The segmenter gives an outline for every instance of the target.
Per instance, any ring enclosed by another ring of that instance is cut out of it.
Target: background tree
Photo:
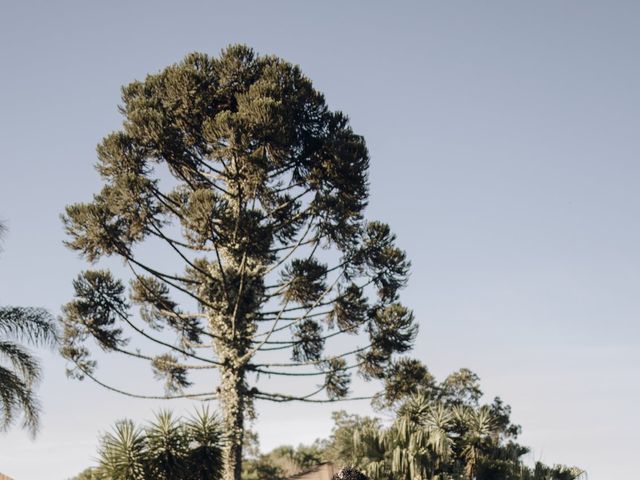
[[[88,467],[90,468],[87,468],[77,475],[67,480],[99,480],[98,474],[96,473],[96,469],[92,467]]]
[[[68,373],[79,378],[87,377],[123,393],[122,389],[104,384],[96,375],[96,364],[85,341],[92,337],[102,350],[124,354],[149,363],[155,375],[165,380],[166,397],[219,398],[229,439],[225,452],[225,480],[240,479],[245,415],[252,410],[253,400],[325,402],[349,398],[350,373],[357,371],[367,380],[384,377],[395,353],[409,350],[417,332],[412,313],[398,302],[398,290],[405,285],[409,264],[387,225],[364,220],[368,194],[368,154],[363,138],[353,132],[344,114],[329,110],[324,98],[298,68],[274,56],[259,56],[246,46],[231,46],[217,58],[193,53],[180,63],[122,89],[123,130],[109,134],[98,146],[98,170],[106,185],[90,202],[70,205],[63,216],[69,246],[93,263],[105,256],[121,257],[130,272],[130,291],[107,270],[86,270],[74,281],[75,299],[65,306],[63,355],[73,363]],[[275,392],[262,389],[257,377],[309,377],[319,379],[312,391]],[[202,392],[191,392],[190,370],[219,369],[219,387]],[[353,334],[352,347],[338,350],[335,338]],[[165,253],[150,255],[143,246],[147,242],[166,247]],[[156,348],[132,347],[132,336]],[[157,331],[164,329],[175,334],[169,341]],[[367,340],[356,344],[356,334],[363,333]],[[131,305],[139,306],[139,318],[132,314]],[[169,255],[179,263],[168,267]],[[279,359],[277,353],[287,353],[288,359]]]
[[[481,404],[482,394],[478,376],[466,368],[453,373],[440,383],[431,376],[425,366],[412,361],[410,370],[425,379],[426,383],[413,385],[405,396],[397,395],[398,389],[385,390],[378,400],[392,400],[394,419],[386,426],[378,419],[338,413],[334,415],[335,425],[323,457],[339,465],[353,465],[361,469],[373,480],[532,480],[536,479],[555,480],[575,480],[585,473],[579,469],[560,466],[547,466],[539,462],[532,468],[525,465],[521,457],[530,450],[516,442],[520,427],[511,422],[511,409],[498,398],[489,404]],[[386,397],[386,392],[394,395]]]
[[[324,442],[317,442],[311,445],[300,445],[295,448],[291,446],[287,445],[280,446],[265,454],[259,454],[252,458],[247,458],[243,464],[243,469],[242,480],[283,480],[297,474],[310,469],[316,466],[324,461],[326,447]]]
[[[29,307],[3,306],[0,310],[0,430],[7,430],[17,418],[21,418],[23,427],[35,434],[38,425],[39,415],[39,406],[33,390],[42,373],[37,361],[32,355],[22,344],[26,343],[32,345],[52,345],[55,340],[55,332],[51,317],[44,309]],[[0,222],[0,241],[6,230],[6,226]]]

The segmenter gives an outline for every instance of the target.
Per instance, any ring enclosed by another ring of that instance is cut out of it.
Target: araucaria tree
[[[89,203],[69,205],[63,217],[70,247],[94,263],[104,256],[119,256],[130,271],[129,287],[107,270],[84,271],[74,282],[76,298],[64,307],[63,355],[73,363],[70,374],[100,381],[85,341],[91,337],[104,350],[149,362],[156,376],[165,379],[166,397],[218,398],[228,439],[225,455],[224,479],[240,478],[244,419],[256,399],[276,401],[334,401],[349,398],[350,373],[357,371],[366,379],[383,378],[395,355],[411,348],[417,330],[412,313],[398,302],[398,290],[405,285],[409,264],[387,225],[363,218],[368,196],[368,154],[363,138],[353,132],[344,113],[329,110],[324,98],[298,67],[273,56],[259,56],[246,46],[231,46],[217,58],[191,53],[180,63],[123,87],[120,111],[124,117],[122,130],[110,134],[99,144],[97,169],[105,184]],[[258,378],[277,376],[314,376],[320,381],[313,392],[288,391],[275,393],[262,388]],[[217,369],[207,393],[190,393],[190,369]],[[336,351],[336,337],[360,334],[349,349]],[[166,254],[158,254],[159,245],[164,245]],[[153,256],[144,246],[151,241]],[[177,262],[168,268],[170,255]],[[167,331],[176,335],[167,342]],[[285,361],[274,356],[287,353]],[[137,316],[129,309],[139,307]]]

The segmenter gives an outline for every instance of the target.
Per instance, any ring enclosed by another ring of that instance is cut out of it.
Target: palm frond
[[[14,372],[5,367],[0,366],[0,430],[6,430],[11,426],[17,417],[22,416],[22,426],[33,434],[35,434],[39,418],[39,406],[33,395],[30,385],[22,378]]]
[[[14,343],[0,340],[0,360],[6,360],[24,381],[29,386],[33,385],[39,378],[40,374],[40,366],[33,356],[28,353],[25,348]]]
[[[26,307],[6,306],[0,308],[0,337],[9,337],[19,341],[25,341],[34,345],[45,345],[52,346],[55,342],[57,337],[55,325],[53,321],[53,317],[44,309],[35,307]]]

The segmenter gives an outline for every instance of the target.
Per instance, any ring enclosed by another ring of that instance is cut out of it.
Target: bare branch
[[[287,349],[292,347],[297,344],[304,343],[304,340],[296,340],[294,341],[272,341],[266,342],[266,344],[281,345],[280,347],[266,348],[262,348],[261,351],[271,351]],[[321,340],[325,340],[335,336],[355,330],[360,327],[359,325],[355,325],[350,327],[342,329],[337,330],[324,336],[320,337]]]
[[[279,402],[300,401],[314,403],[332,403],[348,401],[371,400],[374,396],[349,397],[345,398],[327,399],[312,399],[307,396],[299,397],[280,394],[257,391],[253,396],[254,398],[268,401]]]
[[[320,365],[326,361],[323,359],[304,362],[275,363],[257,364],[253,364],[252,367],[285,367],[296,368],[305,366],[316,365]],[[371,348],[374,344],[370,344],[364,347],[359,347],[353,350],[331,357],[334,358],[342,358],[347,356],[365,351]]]
[[[207,272],[203,270],[198,267],[183,254],[170,238],[166,237],[160,228],[156,225],[152,224],[153,229],[152,233],[157,237],[162,239],[169,244],[174,251],[180,256],[182,260],[186,263],[192,268],[211,280],[215,281],[218,280],[213,277]]]
[[[306,316],[306,318],[311,318],[320,316],[324,316],[330,314],[332,310],[325,310],[319,312],[311,313]],[[291,317],[293,316],[287,317],[283,316],[279,318],[281,319],[279,320],[289,321],[296,320],[300,317]],[[271,318],[260,318],[255,321],[264,322],[268,322],[272,321],[276,318],[275,317]],[[273,342],[269,342],[267,343],[271,343]]]
[[[313,376],[325,375],[328,373],[333,373],[339,371],[344,371],[353,369],[357,368],[365,362],[359,362],[359,363],[350,365],[342,368],[330,370],[326,370],[307,372],[294,372],[278,371],[266,370],[259,368],[254,368],[251,365],[251,371],[255,372],[269,375],[288,376],[306,376],[304,377]]]
[[[113,347],[111,350],[115,351],[122,354],[143,360],[151,362],[155,359],[154,358],[140,353],[127,350],[123,349],[119,347]],[[207,369],[217,369],[219,366],[207,365],[191,365],[179,363],[173,363],[171,364],[181,368],[192,370]]]
[[[104,388],[113,392],[121,394],[129,397],[141,399],[171,400],[174,399],[189,398],[198,400],[207,401],[216,398],[215,392],[210,392],[194,394],[189,394],[169,395],[159,396],[135,394],[109,385],[99,380],[88,371],[76,363],[74,362],[80,371],[94,382]],[[208,398],[201,398],[206,397]]]

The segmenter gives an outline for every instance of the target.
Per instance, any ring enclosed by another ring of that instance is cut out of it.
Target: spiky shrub
[[[107,270],[84,271],[74,282],[76,298],[64,307],[64,356],[72,362],[71,375],[96,379],[95,362],[85,341],[92,337],[102,349],[149,362],[156,376],[164,380],[168,397],[219,398],[229,442],[225,452],[225,479],[240,479],[244,420],[255,399],[275,401],[335,401],[349,397],[350,373],[356,369],[367,379],[383,378],[395,352],[408,351],[417,333],[412,313],[398,302],[398,290],[405,284],[409,264],[387,225],[363,218],[368,196],[368,154],[363,138],[353,132],[344,113],[329,110],[324,99],[298,67],[272,56],[259,56],[246,46],[231,46],[217,58],[192,53],[180,63],[123,88],[123,129],[107,136],[98,146],[98,170],[106,185],[90,202],[69,205],[63,217],[70,247],[93,263],[106,256],[119,256],[130,270],[130,291]],[[318,376],[322,383],[312,392],[268,392],[258,385],[258,376]],[[219,387],[214,391],[191,393],[190,369],[219,369]],[[325,353],[332,336],[364,334],[366,341],[345,351]],[[132,335],[165,351],[131,347]],[[289,360],[274,363],[273,351],[288,353]],[[173,341],[153,331],[168,328],[175,336]],[[143,247],[147,240],[155,245],[153,257]],[[129,311],[132,303],[140,308],[138,319]],[[169,257],[176,260],[178,267],[167,267]],[[176,295],[189,301],[181,306]],[[161,244],[167,253],[158,253]]]
[[[221,422],[206,410],[202,410],[186,421],[174,418],[170,412],[161,412],[147,427],[138,427],[130,419],[117,422],[112,431],[102,437],[99,452],[99,466],[91,473],[99,480],[217,480],[222,474],[222,447],[224,442]]]

